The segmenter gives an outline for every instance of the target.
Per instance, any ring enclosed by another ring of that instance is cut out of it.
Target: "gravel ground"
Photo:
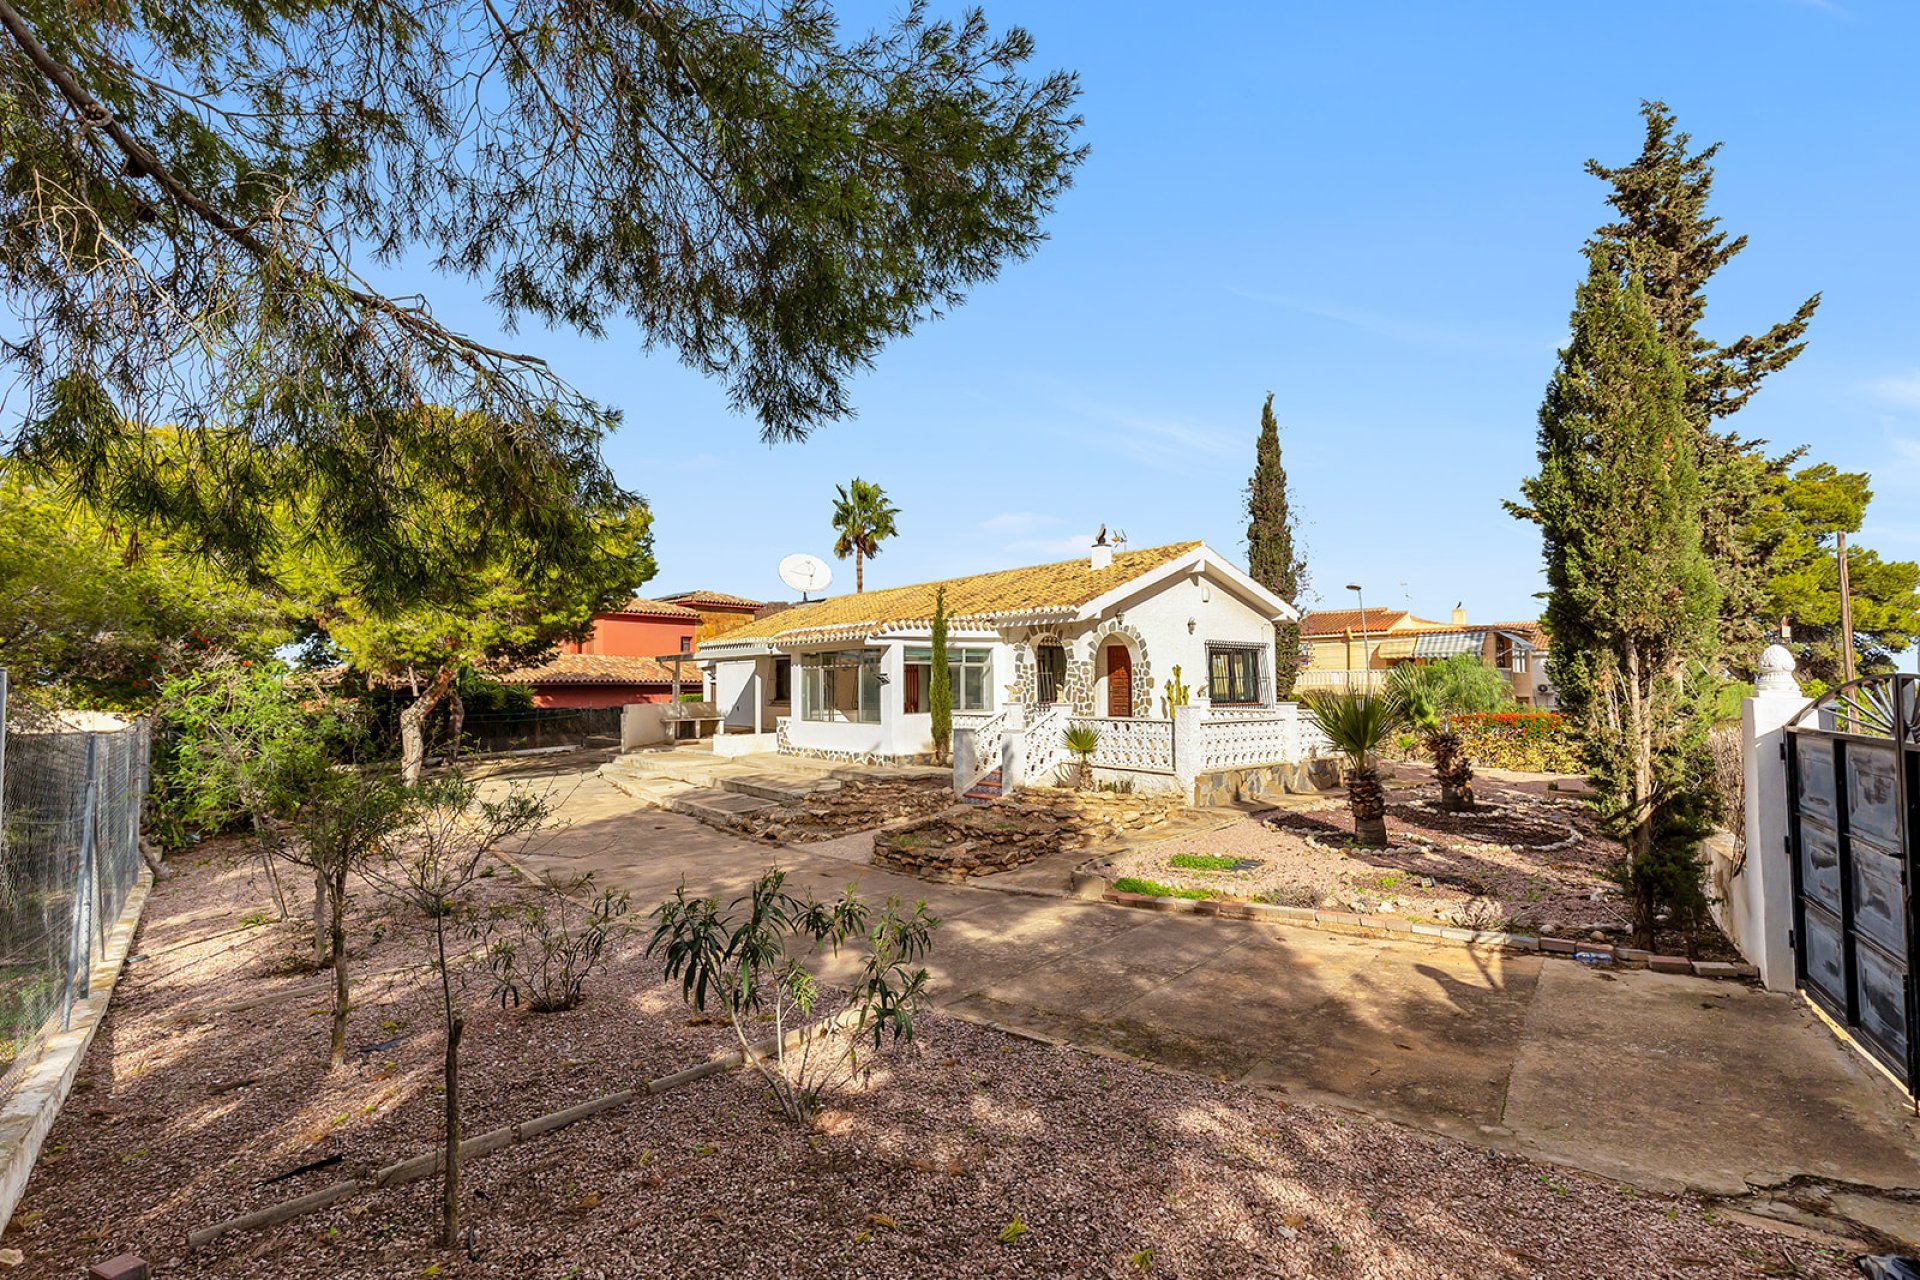
[[[1582,804],[1485,784],[1475,787],[1483,811],[1458,816],[1439,810],[1437,785],[1394,789],[1387,814],[1390,848],[1372,849],[1351,845],[1351,818],[1343,799],[1256,814],[1218,830],[1135,849],[1112,861],[1112,874],[1216,891],[1232,897],[1396,915],[1420,921],[1583,937],[1597,930],[1619,940],[1629,931],[1630,915],[1617,887],[1604,873],[1619,856],[1619,845],[1595,830],[1590,811]],[[1203,871],[1176,867],[1170,860],[1177,854],[1224,855],[1256,863],[1241,871]],[[1696,955],[1718,954],[1725,944],[1713,936],[1696,939]]]
[[[379,1046],[325,1072],[326,1001],[314,976],[300,973],[293,930],[241,925],[265,897],[238,850],[213,850],[155,888],[122,987],[2,1243],[26,1255],[20,1275],[69,1276],[123,1249],[145,1255],[159,1276],[506,1277],[750,1276],[1054,1276],[1629,1277],[1848,1274],[1837,1257],[1803,1241],[1717,1219],[1710,1203],[1634,1193],[1604,1181],[1255,1091],[1032,1043],[937,1015],[923,1018],[921,1038],[805,1129],[785,1123],[753,1076],[718,1076],[468,1164],[472,1252],[431,1248],[437,1181],[366,1194],[305,1218],[185,1253],[186,1231],[428,1148],[437,1116],[437,1022],[411,930],[391,926],[356,959],[365,977],[349,1043]],[[499,1009],[471,991],[464,1078],[469,1133],[548,1111],[696,1062],[725,1043],[724,1031],[684,1009],[628,938],[579,1011],[548,1016]],[[262,1179],[337,1153],[337,1165],[263,1186]],[[495,900],[523,892],[505,873],[487,883]],[[361,939],[378,923],[369,907],[355,919]]]

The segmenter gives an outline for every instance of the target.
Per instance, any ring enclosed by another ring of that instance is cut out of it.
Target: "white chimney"
[[[1467,613],[1462,604],[1456,603],[1451,612],[1451,624],[1457,626],[1464,625],[1467,621]]]
[[[1094,571],[1104,570],[1111,566],[1113,557],[1113,549],[1110,543],[1106,542],[1104,538],[1092,544],[1090,558],[1090,568]]]

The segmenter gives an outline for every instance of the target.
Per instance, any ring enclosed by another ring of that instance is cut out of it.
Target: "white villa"
[[[1275,705],[1273,683],[1275,623],[1298,618],[1297,610],[1201,542],[1135,549],[1096,544],[1086,558],[841,596],[784,608],[705,643],[697,653],[726,731],[715,747],[730,754],[759,750],[858,762],[928,761],[934,752],[929,698],[931,627],[937,593],[944,592],[957,757],[978,756],[980,774],[998,767],[1009,738],[1022,740],[1022,762],[1006,761],[1014,774],[1041,780],[1065,757],[1058,744],[1068,721],[1092,723],[1101,730],[1100,770],[1181,789],[1201,759],[1176,770],[1174,712],[1166,688],[1176,669],[1188,692],[1188,720],[1248,729],[1261,724],[1267,762],[1300,758],[1292,704]]]

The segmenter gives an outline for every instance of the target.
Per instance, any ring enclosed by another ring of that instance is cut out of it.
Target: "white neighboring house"
[[[929,698],[931,623],[937,591],[945,591],[955,730],[983,731],[1007,722],[1032,734],[1038,727],[1092,721],[1102,729],[1103,750],[1094,763],[1125,772],[1129,760],[1172,777],[1172,718],[1163,687],[1176,666],[1195,706],[1231,712],[1272,710],[1275,624],[1299,617],[1296,609],[1200,541],[1135,550],[1096,544],[1085,558],[837,597],[791,606],[702,644],[697,655],[729,733],[755,735],[752,748],[858,762],[921,762],[934,758]]]

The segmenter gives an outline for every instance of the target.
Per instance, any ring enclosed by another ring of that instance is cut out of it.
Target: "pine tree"
[[[1256,466],[1247,491],[1249,573],[1258,582],[1292,604],[1304,583],[1305,563],[1297,554],[1286,472],[1282,460],[1276,420],[1272,409],[1273,395],[1269,392],[1262,409],[1260,430],[1256,447]],[[1275,698],[1285,698],[1291,691],[1299,669],[1299,623],[1288,622],[1276,627]]]
[[[1686,415],[1686,375],[1659,331],[1638,270],[1618,271],[1604,248],[1591,248],[1589,275],[1578,291],[1569,340],[1539,415],[1539,474],[1522,485],[1542,532],[1549,589],[1546,625],[1554,638],[1549,665],[1564,711],[1579,725],[1602,816],[1627,847],[1620,875],[1632,898],[1635,932],[1645,945],[1663,908],[1684,928],[1704,906],[1697,846],[1711,809],[1700,761],[1708,725],[1719,594],[1701,536],[1702,493],[1694,434]]]
[[[1586,170],[1612,187],[1608,200],[1619,218],[1599,228],[1588,246],[1603,253],[1616,274],[1632,268],[1642,279],[1648,307],[1662,337],[1675,356],[1683,378],[1683,413],[1695,432],[1695,461],[1700,480],[1702,544],[1721,592],[1720,635],[1730,654],[1757,648],[1768,565],[1764,549],[1754,545],[1753,524],[1769,486],[1798,455],[1769,460],[1762,441],[1745,439],[1714,424],[1743,408],[1765,378],[1785,367],[1805,348],[1804,335],[1821,298],[1817,293],[1802,303],[1790,319],[1723,346],[1699,333],[1709,279],[1747,246],[1746,236],[1730,237],[1707,212],[1719,142],[1693,153],[1690,135],[1677,131],[1675,114],[1661,101],[1642,102],[1645,131],[1642,153],[1628,165],[1613,168],[1589,159]]]

